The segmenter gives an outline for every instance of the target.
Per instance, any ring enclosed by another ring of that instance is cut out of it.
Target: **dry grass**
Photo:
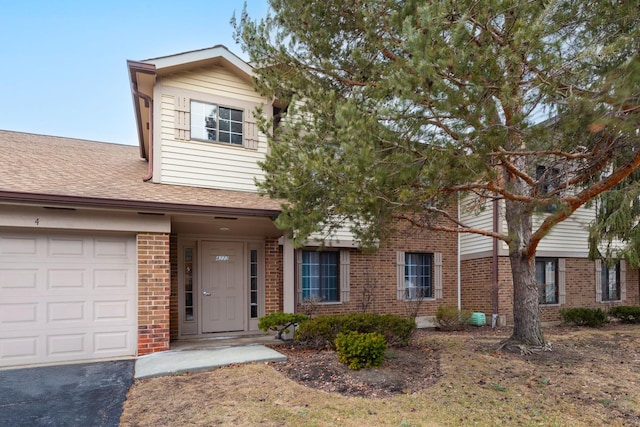
[[[467,425],[494,426],[498,425],[589,426],[595,425],[630,426],[640,425],[640,326],[607,326],[603,330],[558,328],[547,330],[545,336],[553,345],[554,351],[526,357],[493,351],[506,335],[471,332],[451,334],[429,332],[422,335],[420,344],[428,346],[439,355],[441,378],[433,386],[416,393],[381,399],[350,397],[306,388],[280,374],[269,364],[252,364],[222,368],[210,372],[137,381],[129,392],[121,420],[122,426],[191,426],[195,425],[270,426],[450,426]]]

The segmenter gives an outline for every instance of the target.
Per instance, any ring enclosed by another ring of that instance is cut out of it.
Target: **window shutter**
[[[442,272],[443,268],[442,257],[442,253],[434,253],[434,299],[443,299],[443,293]]]
[[[559,298],[558,303],[561,305],[565,304],[566,296],[566,288],[565,284],[566,280],[565,281],[566,273],[566,258],[558,258],[558,288]]]
[[[626,264],[625,260],[620,260],[620,300],[622,301],[626,300]]]
[[[244,147],[253,150],[257,150],[258,146],[258,132],[257,121],[253,114],[250,110],[244,110],[244,133],[243,137],[244,141]]]
[[[296,262],[295,269],[295,287],[297,299],[297,303],[299,304],[303,302],[302,295],[302,250],[295,250],[295,258]]]
[[[401,251],[396,252],[397,258],[397,300],[404,300],[405,294],[405,252]]]
[[[174,120],[175,138],[179,140],[190,140],[190,99],[185,96],[180,96],[178,95],[174,97]]]
[[[340,280],[341,298],[341,302],[349,302],[350,298],[350,254],[349,250],[340,250]]]
[[[602,302],[602,262],[600,259],[596,259],[595,262],[595,275],[596,297],[596,302]]]

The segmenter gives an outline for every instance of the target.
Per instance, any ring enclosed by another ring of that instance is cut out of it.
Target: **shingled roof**
[[[144,182],[142,178],[148,174],[148,163],[139,157],[139,147],[0,130],[0,157],[2,161],[0,172],[0,201],[128,208],[175,212],[232,212],[249,215],[273,215],[279,212],[280,202],[253,193],[220,190]]]

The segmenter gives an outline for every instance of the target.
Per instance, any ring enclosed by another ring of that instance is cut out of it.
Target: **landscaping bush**
[[[382,334],[376,332],[366,333],[360,333],[353,331],[343,333],[339,333],[336,337],[335,344],[339,362],[345,364],[352,370],[358,370],[362,368],[379,367],[382,365],[387,344],[386,340]]]
[[[291,313],[275,312],[262,317],[259,319],[258,328],[266,332],[270,330],[277,332],[277,338],[281,339],[283,333],[289,333],[289,328],[296,324],[300,324],[308,320],[308,315],[297,313]]]
[[[609,316],[619,319],[621,323],[633,324],[634,323],[640,323],[640,307],[634,306],[617,306],[609,309]]]
[[[436,326],[445,331],[451,331],[464,329],[470,322],[472,313],[468,310],[458,310],[457,307],[451,306],[441,306],[436,310],[435,319]]]
[[[602,326],[608,321],[606,313],[602,309],[582,308],[566,308],[560,310],[560,316],[565,323],[572,324],[579,326],[598,327]]]
[[[388,345],[392,347],[399,347],[408,345],[409,340],[416,326],[414,320],[395,315],[387,314],[383,315],[370,313],[355,313],[351,314],[344,314],[319,316],[300,325],[296,332],[295,340],[305,342],[311,346],[318,348],[325,346],[335,348],[335,340],[337,335],[342,332],[352,332],[366,333],[377,332],[383,335]]]

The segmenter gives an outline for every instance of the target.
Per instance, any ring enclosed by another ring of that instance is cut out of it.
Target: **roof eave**
[[[167,213],[185,213],[218,214],[264,217],[274,218],[282,212],[278,209],[262,209],[219,206],[197,205],[189,204],[119,199],[114,199],[45,194],[41,193],[28,193],[0,191],[0,202],[7,202],[21,204],[46,204],[61,205],[67,207],[86,207],[140,210]]]

